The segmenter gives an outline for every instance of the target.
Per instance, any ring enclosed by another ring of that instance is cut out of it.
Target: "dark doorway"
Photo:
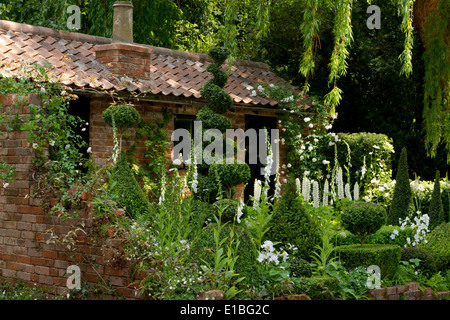
[[[277,128],[277,118],[273,117],[250,115],[245,115],[245,129],[256,129],[259,142],[260,136],[259,129],[267,129],[268,134],[270,140],[270,131]],[[250,168],[251,172],[251,177],[246,188],[244,192],[244,200],[247,204],[250,195],[253,195],[253,189],[255,180],[258,179],[264,182],[264,177],[261,173],[261,169],[264,168],[264,164],[261,164],[259,160],[257,164],[249,164]],[[274,176],[271,175],[269,196],[272,196],[274,192],[275,182]],[[249,140],[250,139],[246,138],[245,145],[246,150],[249,151]],[[249,163],[249,152],[246,152],[245,161]]]
[[[79,136],[87,144],[79,150],[82,154],[84,159],[89,159],[89,154],[87,150],[89,146],[90,110],[90,98],[82,95],[78,95],[78,99],[70,101],[69,106],[68,113],[73,116],[80,118],[83,121],[74,128],[73,127],[75,136]]]

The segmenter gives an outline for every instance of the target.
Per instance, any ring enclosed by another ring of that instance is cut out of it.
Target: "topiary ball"
[[[361,242],[361,246],[363,246],[364,240],[367,236],[374,233],[381,228],[386,221],[386,210],[382,206],[375,203],[365,202],[356,202],[346,207],[341,216],[343,227],[360,238]]]
[[[238,185],[242,183],[246,183],[251,177],[251,173],[249,165],[245,163],[241,163],[227,164],[226,163],[220,164],[215,163],[210,166],[209,175],[211,178],[215,178],[217,174],[222,186],[228,189]]]
[[[221,66],[225,61],[230,54],[230,50],[224,47],[215,47],[211,49],[210,48],[209,55],[214,61],[214,62],[217,66]]]
[[[102,112],[102,116],[104,120],[109,126],[113,127],[113,123],[119,131],[124,131],[138,124],[140,120],[140,116],[137,110],[133,106],[127,105],[112,105]]]

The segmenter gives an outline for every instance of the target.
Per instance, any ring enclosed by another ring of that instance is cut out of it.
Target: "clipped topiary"
[[[366,268],[372,265],[377,265],[380,269],[382,279],[385,278],[391,279],[396,273],[401,257],[401,247],[397,245],[389,245],[367,244],[363,247],[356,245],[348,245],[340,246],[335,248],[336,252],[344,266],[349,270],[362,266]]]
[[[231,120],[224,116],[220,114],[214,112],[209,105],[204,107],[198,112],[197,117],[197,121],[202,121],[202,125],[203,129],[217,129],[222,132],[225,132],[226,130],[231,128]]]
[[[133,217],[136,218],[141,215],[147,215],[150,213],[151,209],[150,203],[147,197],[136,180],[132,171],[126,159],[125,155],[121,154],[117,162],[112,171],[109,182],[109,193],[113,196],[120,206],[125,208],[126,212]]]
[[[403,148],[400,157],[398,167],[398,171],[396,177],[396,182],[393,196],[389,212],[387,223],[391,225],[400,225],[399,219],[404,219],[412,214],[414,210],[414,207],[408,171],[407,160],[407,153],[406,148]]]
[[[249,180],[251,175],[250,167],[245,163],[225,164],[227,163],[219,164],[215,163],[211,165],[209,172],[211,179],[213,179],[217,176],[222,186],[225,190],[227,196],[229,199],[232,195],[232,191],[234,187]]]
[[[214,63],[218,66],[222,65],[225,61],[226,60],[230,53],[229,49],[228,49],[224,47],[212,47],[209,52],[209,56],[213,59]]]
[[[438,171],[436,171],[436,175],[435,179],[434,186],[428,213],[429,219],[429,226],[430,230],[434,229],[437,226],[444,222],[445,222],[443,207],[441,197],[441,192],[439,180],[440,176]]]
[[[380,229],[386,221],[386,211],[382,206],[374,203],[364,202],[356,202],[346,207],[342,214],[342,224],[344,228],[359,237],[362,247],[366,238],[366,237],[374,233]]]
[[[231,120],[221,114],[227,112],[233,104],[233,100],[229,94],[223,89],[227,81],[228,77],[219,67],[223,64],[230,52],[225,48],[217,47],[210,50],[210,56],[215,62],[207,66],[207,70],[213,75],[213,79],[209,81],[205,84],[200,92],[203,98],[211,102],[202,108],[197,115],[197,120],[202,122],[203,134],[209,129],[214,129],[221,133],[220,137],[221,141],[217,141],[219,135],[213,134],[210,142],[206,139],[207,143],[202,146],[204,151],[209,151],[203,160],[214,160],[205,162],[198,165],[198,186],[200,191],[195,194],[195,198],[213,203],[219,198],[225,195],[229,199],[234,197],[237,185],[247,182],[250,178],[250,169],[246,163],[228,163],[224,160],[224,164],[216,163],[223,161],[223,157],[228,157],[227,152],[227,148],[228,143],[233,143],[232,147],[234,148],[233,159],[236,152],[236,144],[223,136],[227,129],[231,129]],[[221,150],[223,154],[219,154]]]
[[[224,223],[229,222],[233,222],[235,219],[237,212],[238,207],[239,205],[239,201],[235,199],[220,199],[213,204],[213,206],[216,212],[217,217],[219,213],[219,209],[222,213],[221,214],[221,222]]]
[[[223,251],[226,255],[230,241],[230,234],[231,228],[234,228],[234,240],[239,239],[239,245],[237,253],[238,257],[235,266],[234,271],[240,275],[237,277],[246,277],[242,282],[249,285],[254,284],[259,278],[258,271],[258,263],[256,254],[248,229],[237,225],[227,224],[221,230],[219,237],[220,241],[226,239],[222,244]],[[204,227],[198,237],[191,243],[190,250],[191,253],[189,259],[194,262],[199,264],[203,264],[203,260],[207,262],[211,267],[214,267],[214,258],[215,244],[214,235],[217,225],[212,223]],[[235,245],[236,241],[232,244]]]
[[[273,241],[278,241],[282,243],[289,243],[297,247],[297,256],[306,260],[308,260],[315,247],[321,241],[317,224],[310,217],[301,201],[297,196],[297,188],[294,178],[289,178],[280,200],[275,207],[272,218],[268,224],[269,230],[264,237]]]
[[[131,105],[126,105],[120,104],[118,105],[112,105],[103,111],[102,116],[104,120],[109,126],[113,127],[113,121],[116,128],[118,129],[119,133],[122,133],[128,129],[137,125],[140,120],[140,116],[137,110]]]

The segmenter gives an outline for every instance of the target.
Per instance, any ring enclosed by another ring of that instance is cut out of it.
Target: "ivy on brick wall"
[[[76,126],[85,126],[89,123],[83,123],[81,119],[68,113],[69,102],[78,97],[71,93],[69,88],[58,82],[52,74],[48,65],[18,63],[9,67],[21,69],[21,77],[0,77],[0,95],[11,97],[11,107],[0,107],[0,125],[4,134],[8,134],[14,131],[27,131],[27,140],[34,156],[33,158],[34,172],[33,177],[36,181],[34,196],[45,200],[54,199],[61,200],[50,209],[62,211],[70,206],[69,202],[79,197],[81,193],[81,189],[74,191],[73,186],[75,182],[83,181],[83,173],[82,169],[87,163],[79,149],[87,144],[75,132]],[[14,171],[12,166],[0,161],[0,180],[11,182]],[[42,203],[49,205],[50,201]],[[68,192],[70,187],[72,192]]]

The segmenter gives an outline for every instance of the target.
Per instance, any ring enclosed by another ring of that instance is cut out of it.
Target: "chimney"
[[[125,1],[116,1],[113,6],[114,10],[112,42],[110,44],[96,45],[94,49],[96,60],[104,65],[114,74],[118,76],[126,76],[139,78],[145,80],[150,80],[150,62],[153,51],[150,47],[133,43],[133,6],[131,2]]]
[[[113,32],[112,36],[113,42],[120,42],[133,43],[133,3],[126,1],[116,1],[113,6]]]

